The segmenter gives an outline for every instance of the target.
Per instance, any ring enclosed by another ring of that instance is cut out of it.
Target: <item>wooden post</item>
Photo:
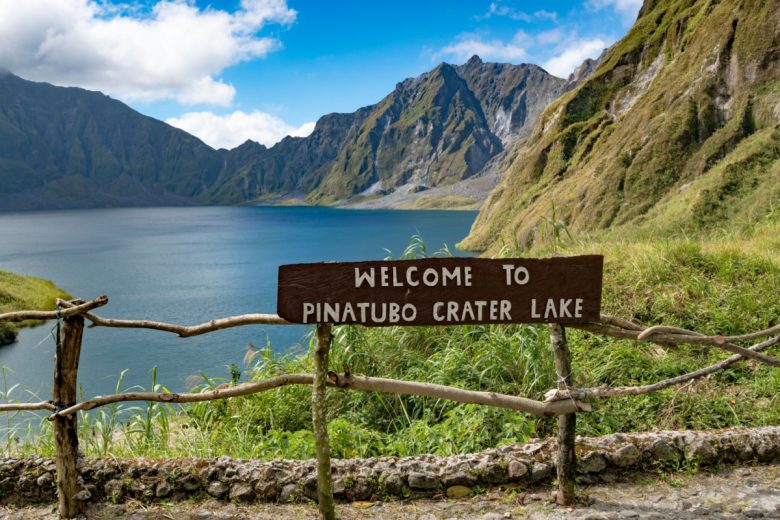
[[[77,414],[54,418],[56,452],[57,488],[58,496],[58,510],[61,518],[73,518],[84,510],[84,502],[74,497],[79,491],[77,463],[78,453]],[[84,318],[78,315],[63,319],[57,341],[54,369],[53,398],[55,406],[60,409],[76,404],[77,394],[77,375],[84,323]]]
[[[576,413],[558,415],[558,440],[559,450],[557,460],[557,480],[558,484],[557,501],[559,505],[570,506],[575,505],[576,491],[576,458],[575,447]],[[564,327],[558,324],[552,323],[549,327],[551,342],[554,353],[557,378],[557,389],[564,390],[572,386],[571,367],[571,356],[567,343]]]
[[[319,324],[317,328],[317,337],[314,356],[314,365],[315,369],[312,396],[312,414],[316,453],[318,464],[318,501],[321,518],[325,520],[336,520],[335,505],[332,490],[332,482],[329,439],[327,425],[326,394],[326,385],[328,369],[328,359],[332,336],[330,324]]]

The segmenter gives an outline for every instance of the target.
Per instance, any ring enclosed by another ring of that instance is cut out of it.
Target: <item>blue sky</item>
[[[348,112],[380,100],[402,79],[421,74],[442,61],[461,63],[476,52],[486,61],[538,63],[554,74],[565,76],[586,57],[596,57],[602,49],[622,37],[634,21],[642,0],[448,1],[397,0],[392,2],[289,0],[158,1],[122,2],[79,0],[0,0],[0,65],[28,79],[101,90],[146,114],[184,128],[215,146],[232,147],[249,137],[269,145],[288,133],[304,135],[320,115],[331,112]]]

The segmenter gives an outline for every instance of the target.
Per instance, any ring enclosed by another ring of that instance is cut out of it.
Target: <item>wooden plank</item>
[[[301,264],[282,265],[279,269],[277,312],[283,319],[294,323],[360,324],[369,326],[478,324],[484,323],[585,323],[598,321],[600,316],[603,257],[596,255],[542,259],[521,259],[440,258],[417,260]]]

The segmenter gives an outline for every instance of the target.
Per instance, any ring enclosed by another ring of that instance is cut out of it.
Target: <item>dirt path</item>
[[[702,471],[698,473],[655,474],[638,476],[636,480],[582,487],[583,504],[574,509],[560,508],[550,503],[550,487],[527,489],[510,487],[487,490],[462,499],[451,499],[339,504],[339,513],[342,519],[414,519],[418,520],[463,519],[497,520],[502,519],[569,519],[590,520],[613,519],[699,519],[780,518],[780,464],[748,467],[727,467],[717,471]],[[148,506],[138,502],[123,504],[101,504],[91,506],[86,519],[160,520],[167,519],[181,520],[316,519],[315,505],[277,505],[261,504],[240,506],[217,501],[189,502]],[[54,505],[14,509],[0,508],[0,518],[11,520],[55,519]]]

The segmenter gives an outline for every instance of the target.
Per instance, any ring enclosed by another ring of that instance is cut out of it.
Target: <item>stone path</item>
[[[551,487],[531,488],[509,486],[487,490],[471,489],[472,496],[459,499],[447,498],[409,501],[361,502],[339,505],[339,515],[344,520],[363,519],[404,519],[427,520],[452,519],[497,520],[506,519],[564,519],[591,520],[614,519],[709,519],[780,518],[780,464],[729,467],[696,473],[634,474],[633,480],[581,487],[583,504],[574,509],[561,508],[552,504]],[[86,518],[93,520],[183,520],[316,519],[316,506],[295,504],[285,505],[266,504],[240,505],[211,501],[188,501],[163,505],[147,505],[136,501],[123,504],[99,504],[91,506]],[[54,505],[16,509],[0,508],[0,518],[11,520],[55,519]]]

